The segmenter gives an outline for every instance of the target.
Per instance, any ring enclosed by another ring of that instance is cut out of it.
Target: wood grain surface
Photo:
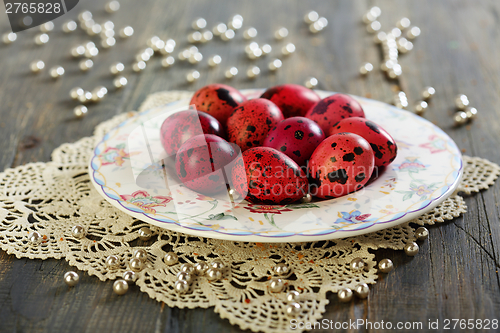
[[[120,0],[121,9],[113,15],[104,13],[104,1],[81,0],[75,9],[59,19],[47,45],[37,46],[33,41],[37,28],[20,33],[13,44],[0,46],[0,170],[35,161],[49,161],[51,152],[62,143],[75,141],[91,134],[97,124],[121,112],[137,109],[148,94],[162,90],[184,89],[195,90],[206,84],[216,82],[228,83],[238,88],[266,87],[283,83],[303,83],[308,76],[318,77],[320,89],[350,93],[390,102],[398,85],[405,90],[412,105],[418,100],[421,90],[429,84],[438,90],[425,117],[442,128],[453,138],[465,154],[482,157],[500,164],[500,2],[496,0],[318,1],[210,1]],[[430,236],[416,257],[408,257],[401,251],[376,251],[377,259],[392,258],[396,268],[389,275],[381,275],[377,284],[371,288],[369,299],[342,305],[332,293],[324,318],[336,322],[364,319],[374,322],[422,322],[425,329],[429,320],[440,320],[440,330],[445,319],[500,319],[500,186],[496,184],[488,190],[466,198],[468,213],[454,221],[430,228]],[[112,293],[112,281],[103,282],[82,272],[78,288],[68,289],[62,280],[63,274],[72,268],[63,260],[39,260],[17,259],[0,250],[0,332],[240,332],[209,309],[186,309],[170,308],[151,299],[134,286],[124,297]],[[284,42],[273,41],[272,34],[278,27],[285,26],[291,31],[287,40],[296,44],[297,52],[283,60],[283,68],[274,74],[268,73],[267,64],[271,57],[254,61],[263,71],[256,80],[248,80],[243,74],[252,63],[244,54],[244,42],[241,30],[233,41],[224,42],[217,38],[199,48],[206,60],[212,54],[220,54],[224,64],[211,70],[205,61],[196,66],[180,63],[164,70],[156,56],[139,75],[130,71],[130,65],[139,49],[146,47],[146,40],[155,35],[176,40],[179,48],[187,45],[186,39],[193,18],[204,17],[210,27],[237,13],[244,15],[244,27],[257,27],[259,43],[270,43],[276,56]],[[374,4],[382,9],[381,21],[384,31],[392,27],[399,18],[406,16],[422,30],[413,51],[399,58],[405,72],[399,82],[389,82],[378,69],[382,55],[361,22],[362,15]],[[92,69],[86,73],[79,72],[78,62],[69,56],[69,48],[91,38],[80,30],[71,34],[61,33],[61,24],[85,9],[91,9],[97,22],[112,20],[118,29],[128,24],[135,28],[135,35],[127,40],[118,39],[116,47],[101,50]],[[91,89],[99,85],[106,85],[111,92],[101,103],[89,106],[89,115],[84,120],[75,120],[71,110],[77,104],[69,99],[69,90],[76,86]],[[481,114],[471,126],[453,128],[454,95],[465,93]],[[315,35],[310,33],[301,18],[308,10],[316,10],[330,22],[325,31]],[[115,92],[108,66],[117,61],[126,63],[129,83],[124,89]],[[30,73],[28,64],[35,59],[44,60],[48,69],[57,64],[66,67],[66,74],[58,80],[51,79],[47,70],[37,75]],[[358,68],[365,61],[371,62],[378,68],[366,78],[358,76]],[[184,76],[190,68],[199,69],[202,78],[194,84],[188,85]],[[230,66],[237,66],[241,73],[232,81],[224,80],[223,71]],[[6,13],[0,14],[0,32],[10,32]]]

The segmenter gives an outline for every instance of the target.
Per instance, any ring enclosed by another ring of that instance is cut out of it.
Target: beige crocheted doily
[[[155,236],[147,242],[138,241],[138,229],[149,225],[133,218],[114,208],[96,192],[90,182],[87,167],[93,148],[106,132],[136,113],[128,112],[103,123],[96,128],[94,136],[60,146],[52,153],[52,161],[47,163],[32,163],[6,170],[0,174],[0,247],[9,254],[32,259],[64,258],[73,266],[103,280],[120,278],[127,269],[126,263],[132,256],[133,249],[144,248],[149,254],[146,267],[139,273],[138,286],[152,298],[164,302],[171,307],[213,307],[220,316],[243,329],[267,332],[290,332],[290,318],[284,313],[287,303],[285,299],[286,291],[292,289],[300,291],[301,311],[297,317],[299,321],[314,323],[320,320],[327,304],[327,292],[336,292],[342,287],[352,287],[361,282],[373,284],[377,281],[376,264],[372,250],[383,248],[402,250],[405,244],[416,239],[409,222],[393,228],[353,238],[311,243],[280,243],[266,244],[225,241],[191,236],[152,227]],[[203,276],[196,276],[188,293],[180,295],[174,291],[173,286],[180,265],[165,266],[163,256],[170,251],[177,253],[181,262],[195,263],[220,258],[228,267],[220,281],[210,282]],[[488,188],[500,174],[500,167],[486,160],[464,156],[465,167],[464,176],[458,192],[471,193]],[[432,224],[455,218],[466,211],[466,206],[461,196],[454,194],[435,209],[412,222],[419,225]],[[284,292],[272,293],[267,289],[272,267],[282,261],[291,268],[285,277],[286,287]],[[191,93],[183,91],[172,91],[150,95],[142,106],[141,110],[189,97]],[[357,272],[351,271],[349,263],[359,256],[369,265],[367,271]],[[119,256],[121,264],[118,269],[110,270],[105,267],[105,259],[110,255]],[[37,230],[45,239],[40,245],[29,245],[27,234]],[[72,238],[71,230],[74,225],[82,225],[87,231],[87,236],[81,239]]]

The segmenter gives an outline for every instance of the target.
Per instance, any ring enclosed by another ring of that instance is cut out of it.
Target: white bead
[[[362,18],[363,23],[368,24],[369,24],[377,19],[378,18],[374,16],[369,12],[368,12],[364,14]]]
[[[362,258],[354,258],[350,263],[350,267],[351,271],[356,272],[362,271],[366,269],[367,267],[366,263],[365,262]]]
[[[323,29],[322,25],[318,22],[313,22],[309,27],[310,32],[313,33],[317,33],[323,30]]]
[[[419,227],[415,232],[416,239],[421,241],[427,239],[429,235],[428,229],[424,227]]]
[[[101,33],[102,29],[101,25],[97,23],[90,27],[91,28],[86,29],[87,34],[90,36],[94,36]]]
[[[398,28],[393,28],[392,30],[391,28],[390,34],[396,38],[396,39],[400,37],[402,33],[402,31]]]
[[[260,47],[261,51],[262,49],[262,54],[265,55],[270,54],[272,50],[272,49],[271,45],[267,44],[265,44]]]
[[[434,88],[429,86],[430,87],[425,87],[421,94],[424,99],[427,100],[434,96],[436,91],[435,90]]]
[[[71,50],[71,55],[76,58],[84,55],[86,50],[86,48],[82,45],[78,45],[80,46],[73,47]]]
[[[226,32],[227,31],[227,27],[226,24],[222,23],[218,23],[213,29],[212,31],[214,36],[219,36]]]
[[[150,47],[153,47],[157,42],[161,40],[158,36],[154,36],[152,37],[147,41],[147,45]]]
[[[180,271],[185,272],[190,274],[194,274],[195,269],[194,266],[189,263],[185,263],[181,265],[180,270]]]
[[[380,44],[386,40],[387,34],[385,32],[381,31],[374,36],[374,41],[376,44]]]
[[[337,296],[340,302],[347,302],[351,301],[353,297],[353,293],[351,289],[346,287],[342,287],[338,292]]]
[[[365,283],[361,283],[357,285],[356,285],[354,289],[354,294],[359,298],[364,299],[368,297],[369,293],[370,290],[368,285]]]
[[[54,28],[54,23],[51,21],[45,23],[41,25],[40,26],[40,31],[45,32],[49,32],[53,30]]]
[[[318,85],[318,81],[315,77],[311,77],[306,80],[304,85],[308,88],[311,89],[313,89],[317,87]]]
[[[269,280],[269,288],[270,292],[276,293],[280,292],[284,289],[285,285],[284,281],[282,279],[278,278],[273,278]]]
[[[89,91],[85,91],[84,93],[78,96],[78,101],[83,104],[86,104],[92,101],[92,93]]]
[[[43,237],[42,236],[39,232],[35,231],[33,231],[28,234],[28,241],[30,244],[31,245],[38,245],[43,241]]]
[[[127,281],[126,281],[123,279],[118,279],[120,280],[116,280],[113,284],[113,291],[118,295],[123,295],[127,292],[129,287]]]
[[[132,67],[133,71],[138,72],[139,72],[145,69],[146,67],[146,63],[143,61],[139,61],[135,63],[134,63]]]
[[[298,302],[300,297],[300,295],[297,291],[293,290],[291,291],[289,291],[286,296],[286,301],[289,302]]]
[[[273,267],[273,273],[276,275],[287,275],[289,271],[289,267],[285,264],[283,263],[279,263]]]
[[[76,106],[73,110],[73,114],[74,112],[75,117],[80,118],[84,117],[87,113],[88,111],[87,107],[83,105],[78,105],[80,106]]]
[[[165,41],[165,47],[159,51],[161,52],[160,53],[164,55],[170,54],[174,51],[176,44],[175,40],[171,39],[169,39]]]
[[[228,27],[231,29],[236,30],[240,29],[243,25],[243,18],[242,16],[237,14],[233,16],[228,24]]]
[[[144,262],[142,261],[138,258],[132,258],[129,262],[129,268],[133,271],[137,272],[141,271],[144,267]]]
[[[131,37],[134,33],[134,29],[130,26],[126,26],[120,30],[120,37],[125,38]]]
[[[90,58],[94,57],[98,55],[99,51],[96,47],[89,49],[87,48],[84,55],[86,56],[84,57]]]
[[[79,12],[78,19],[82,22],[87,21],[92,19],[93,16],[91,12],[87,10],[80,13]]]
[[[63,67],[59,66],[55,66],[50,69],[50,76],[53,78],[58,78],[63,75],[64,75],[65,71]]]
[[[455,106],[456,106],[458,110],[465,110],[466,107],[469,106],[469,102],[470,103],[467,96],[463,94],[460,94],[456,96],[455,101]]]
[[[220,64],[222,59],[221,58],[219,55],[215,55],[211,57],[210,57],[208,61],[208,63],[210,67],[214,67]]]
[[[167,68],[171,66],[175,63],[175,58],[173,56],[169,56],[162,59],[161,63],[163,67]]]
[[[79,276],[76,272],[72,271],[69,271],[64,274],[64,282],[70,287],[72,287],[79,283]]]
[[[79,62],[79,67],[82,71],[86,71],[93,67],[93,61],[90,59],[84,59]]]
[[[118,11],[120,8],[120,3],[117,1],[111,1],[107,3],[106,2],[105,8],[106,12],[110,13],[114,13]]]
[[[427,109],[428,107],[428,103],[425,101],[419,101],[415,106],[415,113],[419,115],[423,115]]]
[[[84,94],[85,92],[82,88],[78,87],[76,87],[70,90],[70,97],[74,100],[78,100],[78,98],[79,96]]]
[[[72,227],[71,232],[73,237],[76,238],[80,239],[84,237],[85,237],[86,233],[85,229],[80,225],[76,225]]]
[[[306,24],[310,24],[316,22],[319,18],[319,14],[315,11],[311,11],[307,13],[306,13],[304,17],[304,21]]]
[[[260,68],[256,66],[253,66],[249,68],[246,73],[248,78],[253,79],[255,79],[260,73]]]
[[[106,258],[105,263],[106,267],[111,270],[119,268],[120,264],[120,262],[119,258],[115,255],[111,255]]]
[[[473,120],[477,117],[477,113],[478,113],[477,109],[473,107],[467,107],[465,110],[467,117],[468,120]]]
[[[92,19],[84,21],[80,21],[80,25],[81,29],[85,30],[86,31],[92,27],[92,26],[97,23]]]
[[[121,76],[118,76],[113,82],[114,86],[117,88],[121,88],[127,85],[128,81],[125,77]]]
[[[114,37],[115,35],[115,31],[113,30],[103,30],[102,32],[101,30],[100,36],[103,40],[104,39],[111,37]]]
[[[203,57],[203,55],[202,54],[198,52],[199,53],[191,54],[188,60],[190,64],[196,64],[202,61]]]
[[[388,273],[393,270],[393,262],[389,259],[381,259],[383,260],[379,261],[378,266],[379,271],[383,273]]]
[[[235,36],[235,32],[233,31],[235,30],[229,29],[224,32],[224,33],[220,35],[222,40],[224,41],[228,41],[233,39]]]
[[[200,78],[200,73],[198,71],[194,70],[192,71],[190,71],[186,76],[187,81],[190,83],[192,83],[196,81]]]
[[[169,265],[170,266],[176,264],[178,261],[178,256],[173,252],[169,252],[164,256],[164,260],[165,264]]]
[[[116,43],[116,39],[113,37],[107,37],[109,38],[102,39],[101,42],[101,46],[106,49],[107,48],[109,48],[115,45]]]
[[[249,27],[251,28],[246,29],[243,34],[243,37],[248,40],[256,37],[258,33],[257,30],[253,27]]]
[[[203,36],[201,32],[197,31],[196,31],[189,34],[187,39],[189,43],[196,43],[201,42]]]
[[[284,28],[286,27],[282,27],[275,31],[274,35],[275,39],[280,40],[286,38],[288,35],[288,29]]]
[[[180,61],[184,61],[188,59],[189,59],[189,58],[191,54],[191,52],[187,49],[185,49],[178,53],[178,58]]]
[[[132,256],[133,258],[137,258],[141,260],[142,262],[146,262],[148,259],[148,252],[143,249],[135,249],[133,252]]]
[[[152,236],[153,235],[151,229],[147,227],[143,227],[138,230],[138,232],[139,238],[144,241],[145,241],[149,240]]]
[[[206,262],[200,261],[202,262],[198,262],[195,266],[195,270],[196,274],[200,275],[204,275],[209,268],[208,264]]]
[[[221,279],[222,277],[222,272],[219,270],[211,268],[209,268],[206,272],[206,276],[209,281],[217,281]]]
[[[213,38],[213,33],[211,31],[207,30],[205,31],[203,31],[202,34],[201,42],[204,43],[205,43],[212,40]]]
[[[214,260],[210,263],[210,267],[214,269],[223,270],[224,270],[226,266],[225,265],[221,260],[215,259],[217,260]]]
[[[194,30],[200,30],[205,28],[207,24],[206,20],[203,18],[198,18],[194,20],[191,25]]]
[[[419,247],[417,243],[413,242],[412,242],[405,245],[404,248],[405,253],[409,256],[415,256],[419,251]]]
[[[465,124],[467,121],[467,116],[466,112],[462,111],[459,111],[455,113],[453,117],[454,121],[454,124],[458,126],[461,125]]]
[[[374,33],[380,31],[381,27],[381,23],[378,21],[372,21],[367,27],[367,31],[370,33]]]
[[[328,26],[328,20],[324,17],[320,17],[315,23],[319,24],[319,25],[321,28],[321,30]]]
[[[44,69],[45,65],[46,64],[42,61],[40,60],[36,60],[30,63],[30,70],[34,73],[39,73],[40,71]]]
[[[310,193],[307,193],[303,198],[302,196],[301,202],[304,203],[310,203],[312,201],[312,197]]]
[[[68,33],[75,31],[77,28],[77,23],[75,21],[71,20],[66,22],[65,22],[62,27],[63,32]]]
[[[245,46],[245,51],[248,55],[248,53],[253,53],[254,51],[255,50],[260,48],[259,44],[255,42],[251,42]]]
[[[420,35],[421,31],[419,27],[413,26],[407,33],[407,38],[411,40],[412,39],[414,39]]]
[[[189,284],[187,281],[181,280],[177,280],[174,285],[174,289],[177,293],[182,294],[186,293],[189,289]]]
[[[406,29],[410,27],[411,23],[410,19],[406,18],[408,17],[404,17],[400,19],[396,24],[397,27],[402,30]]]
[[[114,28],[114,23],[111,21],[106,21],[106,22],[102,24],[102,30],[113,30]]]
[[[191,283],[192,279],[192,275],[186,272],[185,272],[179,271],[176,276],[177,278],[177,280],[184,281]]]
[[[229,69],[225,71],[225,76],[227,79],[231,79],[232,78],[238,74],[238,69],[236,67],[233,67],[229,68]]]
[[[128,284],[132,284],[135,283],[138,278],[138,276],[135,272],[131,271],[125,271],[122,276],[123,280],[125,280]]]
[[[301,306],[299,303],[293,302],[289,304],[286,307],[285,311],[288,316],[292,316],[293,317],[297,316],[300,312],[301,308]]]
[[[262,56],[262,50],[259,48],[257,48],[252,51],[253,52],[247,53],[248,58],[252,60],[259,58]]]
[[[282,49],[282,54],[286,56],[287,55],[289,55],[295,52],[296,48],[294,44],[292,43],[287,43]]]
[[[35,39],[35,43],[38,45],[42,45],[48,43],[49,39],[50,39],[48,35],[45,33],[40,34],[36,35]]]
[[[368,63],[365,63],[360,67],[359,72],[361,75],[365,75],[373,71],[373,65],[371,63],[367,62]]]
[[[111,74],[116,75],[124,71],[125,67],[123,63],[119,62],[118,62],[111,65],[110,70]]]
[[[280,68],[282,67],[282,61],[279,59],[273,59],[268,65],[269,70],[271,71],[275,71]]]

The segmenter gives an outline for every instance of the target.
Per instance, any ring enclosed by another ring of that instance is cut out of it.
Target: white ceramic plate
[[[462,172],[461,153],[451,138],[440,129],[428,121],[411,113],[377,101],[356,97],[363,107],[367,118],[384,127],[396,140],[398,147],[398,155],[394,162],[384,170],[362,190],[337,199],[318,201],[306,204],[272,205],[251,204],[245,201],[234,204],[227,196],[209,197],[194,192],[169,178],[171,185],[158,186],[158,182],[148,182],[148,177],[141,177],[140,172],[150,166],[149,173],[166,177],[165,168],[145,161],[161,155],[163,151],[159,139],[159,127],[168,114],[165,110],[187,109],[189,100],[180,101],[167,106],[146,111],[126,121],[108,133],[96,147],[89,166],[90,178],[100,194],[114,206],[130,215],[153,225],[193,235],[238,241],[267,242],[287,242],[314,241],[348,237],[372,232],[394,226],[413,219],[433,209],[452,193],[457,188]],[[259,96],[262,90],[247,90],[243,92],[250,98]],[[144,135],[147,131],[148,151],[144,151]],[[322,98],[333,93],[318,91]],[[142,161],[145,166],[136,166]]]

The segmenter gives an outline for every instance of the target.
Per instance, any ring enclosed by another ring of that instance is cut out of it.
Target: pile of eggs
[[[168,117],[161,126],[161,141],[166,154],[175,158],[175,168],[178,177],[186,187],[203,194],[212,195],[230,188],[252,203],[287,204],[297,201],[308,195],[323,199],[336,198],[361,189],[370,179],[375,169],[389,165],[396,157],[397,149],[395,141],[382,127],[367,119],[360,104],[350,96],[338,93],[322,99],[312,90],[302,86],[289,84],[269,88],[258,98],[248,100],[238,90],[224,84],[210,84],[195,92],[190,103],[197,109],[178,112]]]

